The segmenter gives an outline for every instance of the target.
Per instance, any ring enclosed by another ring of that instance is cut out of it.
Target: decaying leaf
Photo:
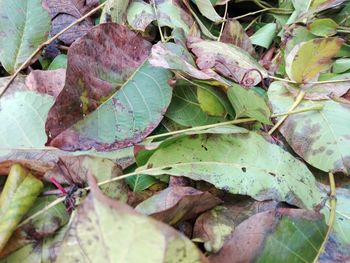
[[[68,26],[76,20],[80,18],[92,9],[98,4],[99,0],[87,0],[89,1],[81,0],[44,0],[45,4],[49,11],[52,21],[51,35],[55,35]],[[88,31],[93,25],[92,18],[88,17],[80,23],[74,26],[66,32],[60,36],[59,35],[59,40],[63,41],[66,44],[70,44],[80,37],[87,33]]]
[[[254,215],[237,226],[233,234],[218,253],[210,256],[210,261],[214,263],[229,262],[289,262],[313,262],[322,244],[326,234],[327,226],[322,215],[313,211],[282,208],[274,210],[260,213]]]
[[[37,91],[40,93],[47,94],[52,96],[56,98],[63,88],[64,86],[66,74],[66,70],[64,69],[58,69],[56,70],[45,70],[47,71],[39,70],[35,70],[30,73],[26,78],[25,83],[29,90]]]
[[[94,148],[101,150],[126,147],[140,141],[158,125],[171,99],[171,89],[167,82],[170,78],[170,74],[166,69],[154,68],[145,60],[148,56],[151,44],[124,26],[108,23],[96,27],[78,41],[73,44],[68,53],[68,66],[65,87],[56,100],[55,105],[51,108],[46,125],[46,130],[48,137],[48,144],[67,150],[87,149]],[[157,96],[158,100],[153,99]]]
[[[177,176],[184,176],[194,180],[203,180],[212,184],[216,187],[234,194],[248,195],[260,201],[273,199],[286,202],[301,207],[311,208],[318,205],[322,199],[322,195],[316,184],[315,178],[304,164],[279,147],[269,143],[261,136],[253,132],[240,134],[240,133],[226,135],[222,134],[209,134],[181,137],[171,143],[167,142],[153,153],[145,166],[139,168],[144,174],[159,175],[167,174]]]
[[[330,68],[331,64],[331,60],[336,54],[340,48],[344,41],[342,39],[335,37],[330,38],[320,38],[307,41],[300,44],[296,45],[286,57],[286,71],[290,79],[294,80],[298,83],[307,83],[314,79],[321,72]]]
[[[244,50],[232,45],[220,42],[207,40],[204,40],[193,38],[188,41],[188,46],[197,57],[196,63],[201,70],[207,70],[213,68],[218,72],[231,79],[245,86],[254,86],[263,80],[267,75],[267,73],[263,67],[257,62]]]
[[[128,206],[118,201],[109,198],[103,195],[96,185],[96,183],[91,183],[92,191],[78,209],[61,245],[56,263],[57,262],[67,262],[67,258],[72,262],[75,260],[80,260],[96,262],[116,262],[123,261],[133,263],[143,262],[147,263],[176,262],[180,260],[184,262],[208,262],[194,244],[184,236],[162,223],[138,213]]]
[[[199,214],[221,203],[221,200],[208,192],[203,192],[191,187],[173,186],[175,187],[169,187],[139,204],[135,209],[137,211],[143,214],[149,215],[156,219],[172,225],[177,223],[180,221],[195,218]]]
[[[350,157],[349,153],[350,141],[350,126],[343,123],[350,122],[350,105],[332,100],[327,100],[314,102],[309,100],[304,100],[299,107],[309,107],[322,103],[323,107],[320,111],[312,111],[290,116],[286,120],[281,127],[280,131],[296,153],[302,157],[306,161],[313,166],[326,172],[332,171],[335,172],[342,172],[346,174],[350,174]],[[268,93],[274,112],[282,112],[287,110],[293,104],[294,98],[285,88],[281,82],[274,82],[270,87]]]

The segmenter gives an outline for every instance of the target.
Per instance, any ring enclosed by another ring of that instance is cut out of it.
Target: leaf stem
[[[336,208],[336,190],[335,181],[333,173],[329,172],[330,189],[330,193],[329,197],[330,203],[330,209],[328,221],[328,227],[326,235],[320,248],[313,262],[315,263],[318,262],[319,258],[324,251],[327,243],[329,239],[335,220]]]
[[[157,20],[157,25],[161,39],[161,42],[164,42],[162,43],[166,42],[162,31],[160,25],[159,26],[158,14],[156,5],[155,0],[152,0],[152,6],[154,10],[155,15]]]
[[[292,111],[300,104],[303,99],[305,95],[305,92],[301,90],[298,95],[292,106],[290,108],[287,113],[288,113]],[[287,116],[282,117],[270,130],[268,133],[269,135],[273,134],[274,131],[279,128],[282,123],[286,120],[289,115],[287,114],[285,115]]]
[[[223,18],[224,18],[224,21],[222,22],[220,31],[217,41],[220,42],[220,39],[223,33],[224,27],[227,20],[228,3],[228,0],[225,5],[225,10]]]
[[[103,7],[106,3],[107,2],[104,2],[81,17],[73,22],[54,36],[43,43],[26,59],[11,77],[9,81],[7,83],[4,88],[0,93],[0,97],[2,96],[20,72],[23,68],[24,69],[31,60],[46,46],[50,44],[60,36],[66,32],[68,30],[85,19],[93,14]]]

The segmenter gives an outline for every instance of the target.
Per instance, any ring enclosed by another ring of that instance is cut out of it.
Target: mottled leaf
[[[80,18],[94,8],[98,4],[99,0],[91,0],[87,1],[83,0],[44,0],[45,4],[49,11],[52,21],[51,35],[55,35],[68,26],[76,20]],[[57,38],[66,44],[70,44],[80,37],[87,33],[88,31],[93,25],[92,19],[89,17],[84,20],[73,27]]]
[[[229,99],[235,110],[236,118],[245,117],[249,117],[254,118],[262,123],[271,124],[270,116],[271,114],[270,110],[264,98],[258,95],[255,91],[251,90],[247,90],[236,84],[233,84],[228,90],[227,94]]]
[[[203,192],[191,187],[173,186],[175,187],[169,187],[144,201],[134,208],[135,210],[143,214],[149,215],[158,220],[173,225],[181,221],[195,218],[199,214],[216,206],[221,203],[221,200],[208,192]]]
[[[333,171],[343,172],[350,175],[350,156],[349,154],[350,140],[349,136],[350,132],[350,126],[344,124],[350,122],[350,105],[345,103],[338,102],[330,100],[325,100],[316,104],[323,104],[323,109],[318,111],[312,111],[289,116],[281,126],[280,131],[295,152],[303,158],[308,163],[317,168],[326,172]],[[285,89],[281,82],[275,82],[270,86],[268,94],[275,113],[287,111],[294,102],[294,97]],[[300,104],[299,108],[315,106],[316,102],[305,100]]]
[[[167,82],[170,78],[170,74],[167,70],[153,67],[146,61],[151,45],[126,27],[116,24],[108,23],[97,26],[71,46],[68,55],[68,67],[65,87],[50,110],[46,126],[49,144],[66,150],[87,149],[94,148],[101,150],[126,147],[140,141],[152,131],[159,123],[170,101],[171,95],[171,89]]]
[[[233,234],[218,253],[208,257],[212,263],[227,262],[313,262],[324,240],[327,230],[327,226],[322,215],[313,211],[281,208],[271,211],[264,212],[254,215],[237,226]]]
[[[185,176],[195,180],[203,180],[212,184],[216,187],[234,194],[248,195],[259,201],[271,199],[281,201],[285,201],[293,205],[310,208],[318,204],[321,200],[321,192],[316,186],[316,182],[313,176],[304,164],[279,147],[269,143],[261,136],[253,132],[225,135],[221,134],[213,134],[181,137],[171,143],[167,142],[160,146],[149,159],[146,165],[137,169],[145,174],[156,175],[167,174],[177,176]],[[147,171],[147,167],[153,168]]]
[[[295,46],[292,50],[286,57],[286,71],[290,79],[291,79],[299,83],[307,83],[317,77],[320,72],[329,69],[331,65],[331,60],[337,53],[343,42],[343,40],[339,38],[332,38],[314,39],[302,43]]]
[[[114,22],[120,24],[124,24],[126,21],[126,11],[129,4],[129,0],[107,0],[102,12],[100,20],[100,23],[110,22]]]
[[[159,26],[162,27],[166,26],[172,28],[181,28],[187,33],[194,22],[192,17],[188,14],[181,1],[175,0],[155,0],[155,4],[157,11],[157,15],[155,15],[152,5],[140,0],[132,1],[127,11],[127,19],[130,26],[134,29],[144,31],[149,24],[153,21],[156,21]]]
[[[1,63],[8,73],[12,74],[22,65],[39,46],[41,44],[46,41],[50,28],[50,19],[46,10],[42,7],[41,0],[17,0],[15,1],[0,1],[0,61]]]
[[[244,30],[244,29],[238,21],[232,18],[231,18],[226,21],[220,40],[222,42],[234,45],[248,52],[250,55],[255,56],[255,51],[250,39]]]
[[[254,214],[273,209],[277,207],[278,202],[272,201],[259,202],[250,200],[242,200],[241,202],[232,205],[228,204],[217,206],[211,210],[200,215],[196,220],[193,231],[193,240],[204,242],[204,246],[207,252],[217,253],[222,247],[226,239],[229,238],[236,226],[249,217]]]
[[[26,78],[25,83],[29,90],[37,91],[37,92],[50,95],[56,98],[62,90],[64,86],[66,74],[66,69],[58,69],[56,70],[35,70],[30,73]]]
[[[94,182],[92,186],[92,191],[77,210],[77,212],[64,239],[56,262],[72,262],[76,260],[81,260],[95,262],[119,262],[123,261],[132,263],[141,262],[149,263],[176,262],[180,260],[184,262],[208,262],[194,244],[182,235],[164,224],[155,220],[135,212],[132,208],[122,203],[104,196]]]
[[[261,82],[263,78],[267,76],[265,69],[257,62],[244,50],[232,45],[220,42],[207,40],[202,40],[195,38],[193,38],[188,41],[188,46],[197,57],[196,63],[200,69],[205,70],[213,68],[225,76],[232,79],[237,82],[241,83],[246,86],[253,86]]]

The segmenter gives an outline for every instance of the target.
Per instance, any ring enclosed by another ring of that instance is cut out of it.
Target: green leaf
[[[350,122],[350,105],[330,100],[322,100],[323,109],[318,111],[311,111],[289,116],[281,126],[280,131],[295,152],[311,165],[326,172],[332,171],[335,172],[343,172],[350,175],[350,157],[349,153],[350,145],[350,125],[343,125]],[[294,97],[288,93],[281,82],[275,82],[269,87],[268,95],[273,108],[274,113],[287,111],[294,102]],[[316,102],[304,100],[297,109],[314,106]]]
[[[194,0],[199,10],[203,16],[214,22],[218,23],[224,20],[223,19],[223,18],[219,16],[215,9],[210,1],[211,0]]]
[[[0,197],[1,210],[0,213],[1,218],[0,225],[0,252],[4,248],[7,242],[23,217],[32,206],[43,188],[43,183],[18,164],[14,164],[11,169]]]
[[[230,239],[225,242],[224,246],[218,253],[214,254],[209,257],[210,262],[216,263],[221,262],[226,262],[235,255],[235,262],[305,262],[313,262],[317,255],[325,238],[328,226],[325,222],[324,217],[318,212],[300,209],[277,208],[273,210],[260,213],[254,215],[237,226]]]
[[[317,76],[320,72],[328,69],[331,65],[331,59],[336,55],[342,44],[343,40],[339,38],[334,37],[334,38],[315,39],[299,44],[293,48],[291,52],[286,56],[286,71],[290,79],[291,79],[299,83],[306,83],[310,81]]]
[[[49,70],[54,70],[62,68],[65,69],[67,68],[67,56],[65,54],[61,54],[57,56],[56,56],[49,66],[48,69]]]
[[[135,175],[137,176],[132,176],[125,179],[126,181],[126,182],[132,190],[134,192],[139,192],[144,190],[159,182],[157,179],[151,176],[147,175]]]
[[[120,24],[124,24],[126,21],[126,11],[129,4],[129,0],[107,0],[102,12],[100,20],[100,23],[110,22],[114,22]]]
[[[201,108],[204,112],[211,116],[216,116],[220,117],[225,116],[226,111],[224,107],[215,95],[214,95],[209,91],[205,89],[198,87],[197,90],[197,98]]]
[[[11,93],[14,88],[13,94],[8,94],[7,91],[0,101],[0,135],[0,145],[2,148],[25,147],[33,147],[44,146],[46,141],[45,128],[45,121],[49,111],[54,102],[54,98],[51,96],[33,91],[26,90],[23,77],[17,77],[17,78],[11,87]],[[0,78],[0,87],[6,83],[9,78]]]
[[[157,11],[157,15],[155,15],[153,6],[143,1],[133,1],[129,6],[127,12],[127,19],[129,24],[133,29],[138,30],[144,31],[149,24],[153,21],[156,21],[160,27],[181,28],[187,33],[192,25],[193,19],[188,13],[177,4],[171,0],[166,0],[157,2],[156,7]]]
[[[349,70],[350,68],[350,58],[342,58],[338,59],[333,63],[332,72],[337,73],[337,74],[342,73]]]
[[[309,30],[306,29],[308,28],[301,26],[297,26],[293,29],[292,34],[292,36],[287,42],[285,53],[286,54],[288,55],[295,46],[303,42],[305,42],[313,39],[316,37],[312,34],[311,34]]]
[[[335,21],[329,18],[321,18],[323,19],[318,19],[314,20],[311,24],[308,25],[308,27],[311,33],[317,36],[326,37],[334,35],[338,32],[336,30],[338,26],[338,25]]]
[[[56,263],[67,262],[67,257],[70,261],[83,260],[91,262],[141,262],[148,263],[177,262],[181,260],[184,262],[207,262],[204,257],[191,241],[181,234],[168,226],[155,220],[135,212],[132,208],[122,203],[104,196],[100,191],[95,182],[91,187],[91,192],[78,209],[76,214],[61,245]]]
[[[173,98],[169,106],[165,116],[177,123],[184,126],[198,126],[220,122],[221,118],[210,116],[203,111],[198,101],[196,91],[197,87],[185,81],[181,80],[176,83],[173,93]]]
[[[13,74],[21,65],[39,46],[41,44],[46,41],[50,28],[50,17],[46,10],[42,7],[41,0],[17,0],[15,1],[0,1],[0,59],[1,63],[8,73]]]
[[[145,166],[137,169],[144,174],[157,175],[167,174],[177,176],[185,176],[195,180],[203,180],[212,184],[216,187],[234,194],[248,195],[259,201],[271,199],[287,202],[297,206],[311,208],[320,203],[322,196],[313,176],[303,163],[276,145],[270,144],[261,136],[254,132],[225,135],[220,134],[191,136],[181,137],[172,144],[166,143],[160,146],[150,158]]]
[[[271,124],[270,115],[271,115],[270,110],[264,98],[258,95],[255,91],[251,90],[247,90],[243,88],[237,84],[233,84],[228,90],[227,94],[229,99],[235,110],[236,114],[236,118],[245,117],[250,117],[255,119],[263,123]]]
[[[265,48],[269,48],[273,40],[276,35],[277,25],[276,23],[268,23],[262,27],[251,36],[250,39],[253,45],[257,45]]]

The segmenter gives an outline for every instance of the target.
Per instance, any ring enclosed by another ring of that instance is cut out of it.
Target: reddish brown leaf
[[[48,10],[52,20],[52,24],[51,35],[55,35],[59,32],[94,8],[99,2],[98,0],[45,0],[45,4]],[[91,18],[86,18],[85,20],[78,24],[74,26],[58,38],[66,44],[71,44],[78,38],[84,35],[93,25]]]
[[[27,77],[25,81],[26,86],[31,90],[37,91],[41,93],[48,94],[55,97],[56,98],[63,88],[64,86],[66,74],[66,70],[64,69],[58,69],[56,70],[35,70],[30,73]]]
[[[143,40],[141,36],[131,31],[125,26],[119,25],[112,23],[107,23],[97,26],[88,32],[85,36],[74,43],[70,48],[68,54],[68,62],[66,82],[64,88],[57,98],[56,102],[50,110],[46,124],[46,131],[49,137],[48,142],[50,142],[58,135],[72,125],[85,117],[88,114],[93,111],[100,105],[124,83],[130,76],[144,61],[150,52],[151,44],[147,41]]]
[[[144,214],[150,215],[158,220],[171,224],[175,224],[182,220],[190,219],[195,217],[199,214],[221,203],[222,201],[208,192],[203,192],[191,187],[186,187],[177,186],[173,187],[169,187],[141,203],[134,209]]]
[[[231,17],[226,23],[220,39],[220,41],[225,43],[232,44],[241,48],[245,50],[254,57],[256,54],[253,46],[248,35],[246,33],[240,23],[236,20],[232,18]]]

